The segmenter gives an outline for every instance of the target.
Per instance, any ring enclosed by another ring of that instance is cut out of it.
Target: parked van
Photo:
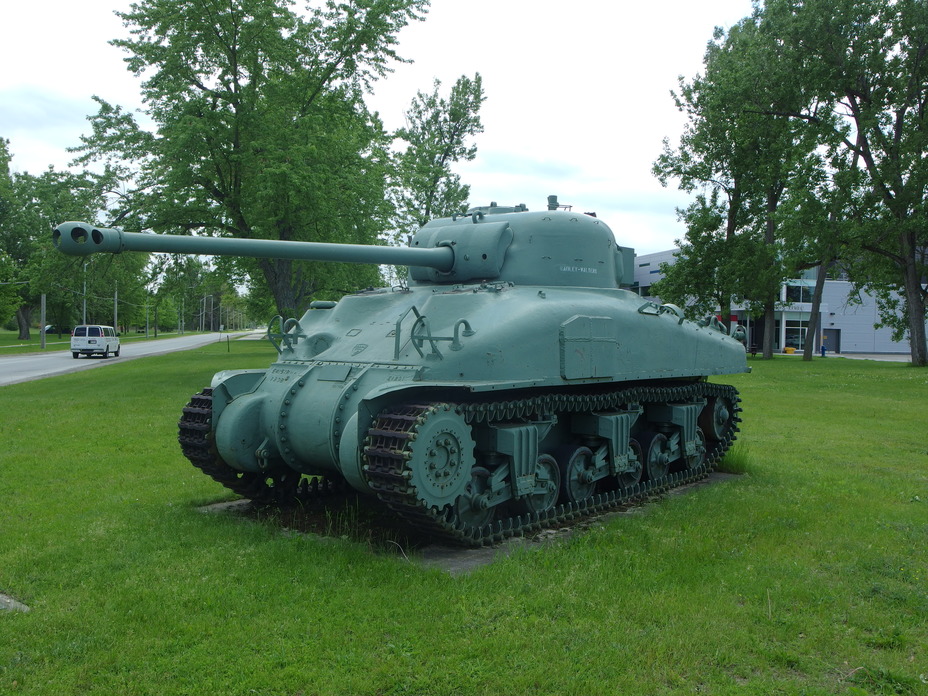
[[[75,327],[71,335],[70,349],[75,360],[82,354],[89,356],[101,353],[104,358],[108,358],[111,353],[118,358],[120,351],[120,340],[114,328],[110,326],[98,325],[80,325]]]

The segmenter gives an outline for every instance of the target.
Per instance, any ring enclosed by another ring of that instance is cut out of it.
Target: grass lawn
[[[928,446],[926,420],[928,372],[900,364],[838,359],[752,361],[754,373],[721,379],[741,389],[745,410],[738,456],[747,472],[728,482],[660,500],[635,515],[616,516],[552,547],[521,551],[457,578],[354,541],[284,533],[276,524],[196,511],[199,505],[231,497],[182,459],[175,438],[180,408],[218,369],[267,366],[273,357],[264,343],[240,342],[162,356],[0,389],[0,483],[0,590],[31,607],[29,612],[0,611],[0,694],[227,694],[231,695],[392,694],[928,694]]]

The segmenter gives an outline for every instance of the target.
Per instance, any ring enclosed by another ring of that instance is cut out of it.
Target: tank
[[[426,223],[403,248],[131,233],[74,222],[63,223],[53,233],[54,246],[65,253],[171,252],[408,265],[408,281],[394,287],[366,290],[335,301],[314,301],[300,318],[274,317],[266,334],[279,356],[267,369],[222,371],[184,407],[179,423],[179,446],[191,463],[228,488],[260,504],[286,503],[342,483],[377,499],[425,535],[464,545],[482,545],[621,505],[706,476],[735,439],[742,407],[735,387],[708,381],[709,376],[748,372],[743,342],[714,318],[700,323],[688,321],[678,307],[646,300],[626,288],[632,284],[634,251],[618,245],[610,228],[596,216],[563,210],[551,196],[546,210],[491,205]]]

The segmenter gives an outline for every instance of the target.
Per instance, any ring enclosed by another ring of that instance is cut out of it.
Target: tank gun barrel
[[[330,243],[191,236],[124,232],[116,229],[102,228],[82,222],[64,222],[53,231],[53,243],[58,250],[68,255],[83,256],[98,252],[119,253],[124,251],[177,253],[203,255],[217,255],[343,262],[404,265],[432,268],[440,272],[449,272],[455,267],[455,252],[450,246],[438,246],[431,248],[418,248]]]

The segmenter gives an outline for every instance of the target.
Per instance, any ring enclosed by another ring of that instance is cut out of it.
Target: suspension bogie
[[[516,500],[517,506],[538,512],[539,480],[549,489],[556,480],[559,489],[555,497],[562,502],[577,503],[591,497],[599,491],[629,488],[647,480],[663,479],[671,470],[681,470],[699,465],[705,459],[706,439],[697,422],[707,403],[707,399],[699,398],[681,403],[628,404],[617,410],[574,414],[536,414],[519,422],[485,424],[475,431],[477,450],[475,458],[482,472],[487,472],[486,485],[481,487],[479,506],[484,509]]]

